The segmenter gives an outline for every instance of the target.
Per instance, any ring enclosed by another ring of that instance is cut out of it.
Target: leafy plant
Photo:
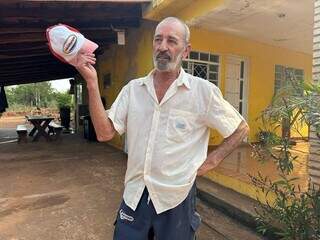
[[[257,230],[261,233],[271,232],[281,239],[292,240],[314,240],[320,238],[320,224],[319,226],[320,212],[320,191],[313,186],[307,192],[303,192],[299,187],[295,187],[294,183],[298,178],[290,178],[286,175],[280,175],[280,179],[276,181],[271,181],[269,177],[264,177],[259,173],[257,177],[253,177],[251,178],[254,185],[262,190],[266,197],[272,194],[276,197],[273,203],[269,201],[265,204],[260,203],[259,210],[256,210],[257,214],[256,220],[258,224]]]
[[[271,145],[275,145],[280,143],[281,138],[277,136],[274,132],[267,130],[261,130],[260,128],[260,132],[259,132],[257,137],[259,142],[260,143],[267,147],[267,146]]]
[[[291,150],[293,145],[289,135],[283,135],[279,137],[274,133],[282,124],[283,119],[289,120],[289,128],[292,128],[296,122],[304,122],[315,127],[320,133],[320,86],[316,85],[308,85],[301,82],[297,82],[293,79],[287,86],[280,90],[274,97],[271,103],[262,113],[260,117],[265,126],[265,130],[261,130],[258,137],[261,143],[253,145],[254,153],[256,157],[260,160],[266,161],[270,159],[276,164],[279,178],[275,181],[271,180],[268,176],[264,176],[260,173],[256,176],[250,176],[252,183],[263,192],[266,200],[272,195],[273,202],[267,200],[266,204],[259,200],[259,206],[256,210],[257,215],[256,220],[258,225],[257,231],[263,234],[271,233],[280,239],[287,240],[311,240],[320,239],[320,189],[310,185],[307,191],[301,190],[300,186],[295,184],[298,178],[289,177],[293,170],[297,156],[293,155]]]
[[[70,108],[72,105],[72,96],[66,92],[64,93],[59,92],[55,93],[55,99],[59,108],[68,107]]]

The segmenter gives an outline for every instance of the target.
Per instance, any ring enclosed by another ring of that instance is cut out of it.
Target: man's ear
[[[183,55],[183,59],[186,59],[188,57],[191,50],[191,45],[189,42],[185,48]]]

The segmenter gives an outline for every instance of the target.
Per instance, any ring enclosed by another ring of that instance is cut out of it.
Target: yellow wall
[[[152,68],[152,49],[153,29],[155,24],[150,21],[142,21],[142,25],[137,29],[131,29],[126,32],[126,45],[114,45],[107,49],[105,51],[103,55],[99,56],[98,61],[99,65],[98,68],[101,94],[105,97],[108,109],[109,108],[117,96],[123,86],[132,79],[146,75]],[[111,73],[111,87],[106,89],[103,88],[103,76],[107,73]],[[117,135],[110,143],[119,148],[123,147],[124,139]]]
[[[191,29],[191,36],[192,50],[217,53],[221,55],[221,76],[220,74],[221,88],[222,92],[224,91],[225,73],[225,59],[228,54],[237,55],[247,58],[249,63],[248,82],[248,100],[249,104],[248,109],[248,122],[251,129],[249,140],[254,141],[256,140],[255,136],[261,125],[256,119],[264,108],[269,104],[272,99],[275,79],[275,65],[278,64],[303,69],[305,74],[305,79],[310,80],[311,78],[312,62],[312,56],[268,45],[223,33],[219,32],[211,32],[199,29]]]
[[[310,80],[311,76],[312,56],[280,48],[219,32],[211,32],[199,29],[191,29],[191,39],[192,49],[196,51],[210,52],[221,55],[220,66],[220,85],[222,92],[224,92],[225,80],[225,65],[226,57],[231,54],[245,57],[248,61],[248,122],[251,129],[249,141],[256,141],[256,135],[262,124],[256,120],[260,113],[269,104],[272,99],[275,79],[275,65],[278,64],[303,69],[305,74],[305,79]],[[102,93],[106,98],[108,106],[112,103],[124,84],[131,79],[146,75],[152,68],[152,43],[153,31],[155,24],[151,22],[145,21],[139,29],[133,29],[129,31],[126,37],[127,42],[125,46],[121,46],[115,45],[106,51],[104,55],[99,58],[100,80],[106,72],[111,72],[112,80],[112,86],[108,89],[102,89]],[[213,131],[210,140],[210,144],[218,144],[222,139],[218,134]],[[306,128],[303,133],[306,135]]]

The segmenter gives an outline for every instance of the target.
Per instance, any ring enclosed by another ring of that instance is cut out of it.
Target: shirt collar
[[[188,80],[187,74],[185,72],[183,68],[181,68],[180,71],[180,73],[178,77],[175,81],[177,86],[179,87],[180,86],[185,85],[186,88],[189,89],[191,88],[190,84]],[[153,69],[145,78],[141,79],[140,83],[141,87],[143,85],[147,85],[147,82],[152,82],[153,72],[154,74],[155,69]]]

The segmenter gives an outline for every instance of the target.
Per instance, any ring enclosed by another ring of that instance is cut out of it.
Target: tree
[[[72,107],[72,96],[66,92],[62,93],[60,92],[56,92],[55,94],[54,92],[54,97],[57,104],[58,108],[67,107]]]
[[[33,83],[29,84],[19,85],[15,87],[7,89],[7,94],[8,98],[9,106],[14,105],[21,105],[33,107],[48,107],[50,104],[54,99],[54,90],[52,87],[50,82],[43,82],[39,83]]]

